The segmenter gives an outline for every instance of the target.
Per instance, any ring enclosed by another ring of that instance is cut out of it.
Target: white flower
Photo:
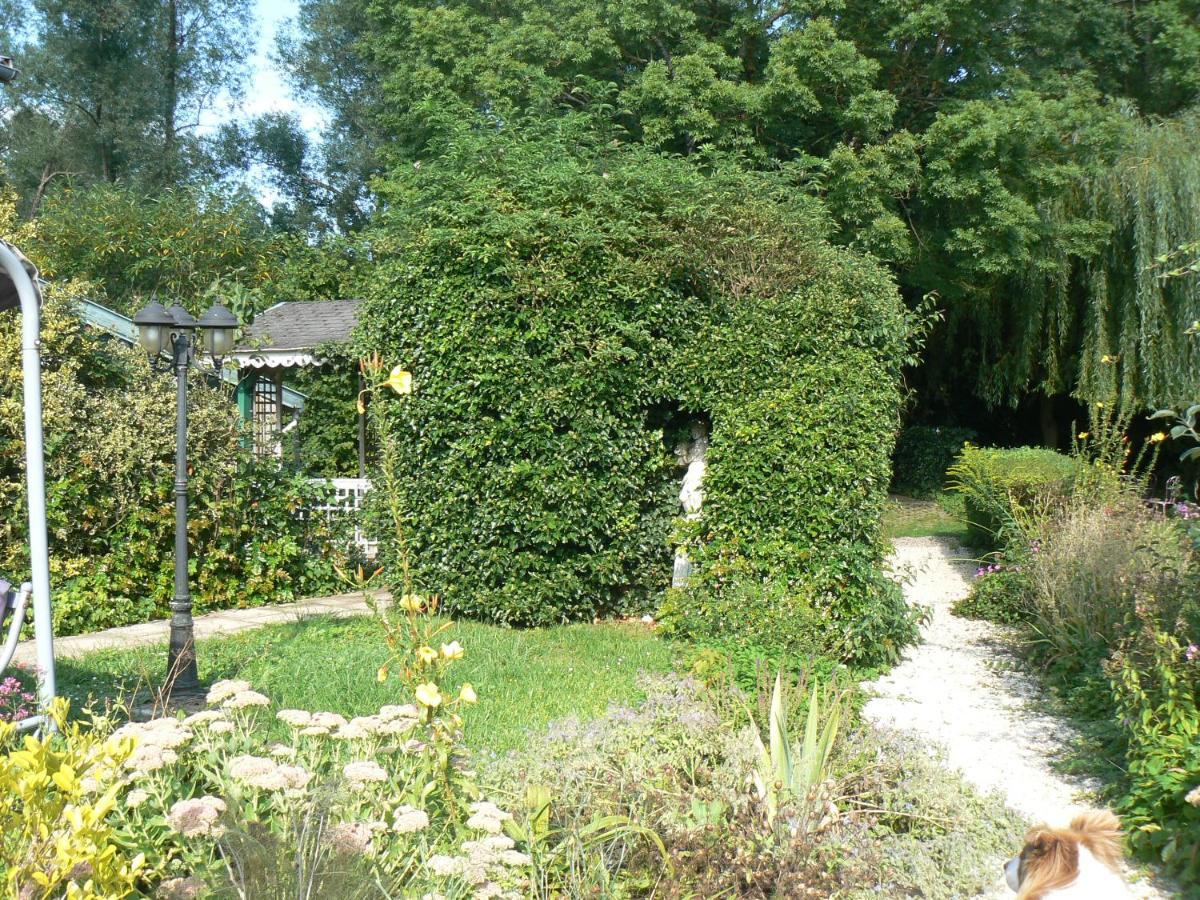
[[[377,763],[373,759],[349,762],[343,769],[344,776],[352,785],[359,786],[369,782],[382,782],[388,779],[387,772]]]
[[[447,877],[459,874],[463,871],[465,860],[456,857],[452,857],[442,854],[435,854],[426,860],[426,866],[436,875],[440,877]]]
[[[172,829],[185,837],[206,836],[218,836],[223,832],[218,826],[219,817],[226,811],[226,804],[220,798],[205,796],[200,798],[177,801],[168,813],[167,822]]]
[[[240,755],[230,760],[229,767],[229,776],[240,781],[247,781],[273,772],[278,768],[278,764],[272,759],[250,755]]]
[[[417,719],[401,718],[396,718],[380,722],[376,728],[376,732],[381,735],[390,736],[398,736],[406,733],[412,729],[417,723]]]
[[[339,714],[331,712],[316,712],[311,715],[310,725],[330,729],[337,728],[347,724],[347,720]]]
[[[472,814],[468,819],[466,824],[470,828],[494,834],[498,834],[502,830],[503,822],[512,818],[510,814],[499,809],[495,804],[485,801],[471,803],[470,808]]]
[[[138,746],[124,762],[124,768],[141,773],[153,772],[176,762],[178,758],[174,751],[150,744]]]
[[[1200,785],[1198,785],[1190,791],[1185,797],[1186,802],[1194,806],[1200,807]]]
[[[244,708],[266,706],[270,705],[269,699],[264,695],[258,692],[251,690],[240,691],[227,699],[222,703],[223,707],[229,709],[240,709]]]
[[[241,680],[220,680],[211,687],[206,697],[208,704],[215,705],[240,692],[249,691],[252,685],[248,682]]]
[[[286,724],[295,728],[302,728],[310,725],[313,716],[308,711],[297,709],[284,709],[277,712],[276,717]]]
[[[287,759],[291,759],[295,757],[296,753],[296,748],[280,743],[276,743],[271,746],[268,751],[272,756]]]
[[[208,727],[209,732],[215,735],[219,735],[231,733],[234,729],[233,724],[227,720],[217,720],[212,722]]]
[[[499,858],[500,862],[507,866],[519,867],[531,865],[532,859],[526,854],[515,850],[506,850],[500,853]]]
[[[397,808],[393,824],[394,831],[401,834],[408,834],[422,830],[428,826],[430,821],[426,812],[411,806],[404,805]]]
[[[333,734],[334,738],[345,740],[365,739],[376,733],[382,723],[377,717],[357,717],[342,726]]]
[[[298,733],[304,736],[316,736],[327,735],[330,733],[329,728],[322,726],[317,726],[313,725],[300,729]]]
[[[194,725],[205,724],[222,718],[223,714],[217,710],[204,710],[192,714],[186,717],[182,722],[186,725]]]
[[[415,706],[411,704],[405,704],[403,705],[386,705],[381,708],[378,715],[380,719],[387,721],[397,719],[417,719],[420,713]]]
[[[147,791],[140,789],[133,789],[125,796],[125,805],[129,808],[136,808],[146,801],[150,796]]]

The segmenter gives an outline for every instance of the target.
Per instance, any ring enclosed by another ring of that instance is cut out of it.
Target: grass
[[[639,672],[666,672],[673,668],[677,650],[642,626],[629,624],[570,625],[543,629],[517,630],[469,622],[455,622],[438,640],[461,642],[467,655],[450,669],[448,683],[455,691],[463,680],[473,683],[480,700],[467,719],[466,742],[474,749],[503,753],[526,743],[527,732],[572,714],[587,719],[600,715],[611,703],[637,703],[641,698],[636,682]],[[282,707],[335,711],[348,716],[370,714],[384,704],[411,702],[395,677],[379,684],[374,674],[387,655],[378,625],[370,618],[336,619],[319,617],[204,641],[198,645],[200,676],[205,683],[224,678],[244,678]],[[161,680],[166,654],[165,645],[125,651],[104,651],[59,663],[59,689],[79,708],[90,700],[104,704]]]
[[[884,517],[884,536],[889,539],[900,537],[949,537],[965,543],[968,535],[963,513],[961,495],[942,493],[932,500],[921,500],[898,495],[890,495]]]

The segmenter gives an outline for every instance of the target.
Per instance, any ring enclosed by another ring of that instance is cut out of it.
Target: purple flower
[[[1200,646],[1198,646],[1194,643],[1189,643],[1185,651],[1185,656],[1188,661],[1194,661],[1198,658],[1200,658]]]

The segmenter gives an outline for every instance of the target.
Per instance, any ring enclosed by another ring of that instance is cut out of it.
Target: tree
[[[250,0],[14,0],[4,11],[6,23],[21,40],[11,51],[20,57],[24,75],[14,86],[8,109],[14,127],[5,129],[3,144],[9,178],[20,190],[27,212],[37,212],[51,182],[64,177],[79,182],[133,180],[152,188],[176,184],[209,163],[197,131],[202,116],[224,96],[236,96],[245,75],[250,36]]]

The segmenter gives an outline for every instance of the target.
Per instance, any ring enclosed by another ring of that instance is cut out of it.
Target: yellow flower
[[[419,660],[425,664],[429,664],[437,660],[439,654],[433,648],[426,646],[422,646],[416,650],[416,654]]]
[[[1097,401],[1096,405],[1098,409],[1099,408],[1104,408],[1105,405],[1103,401]]]
[[[399,604],[402,609],[408,612],[418,613],[423,609],[424,601],[422,597],[416,594],[405,594],[400,599]]]
[[[442,643],[440,650],[441,656],[447,660],[457,660],[463,658],[464,651],[458,641],[453,641],[448,644]]]
[[[1104,364],[1111,364],[1116,362],[1117,357],[1111,355],[1107,355],[1102,356],[1101,361]]]
[[[1149,437],[1149,442],[1154,443],[1159,443],[1167,439],[1167,434],[1163,432],[1157,432]]]
[[[385,383],[385,384],[393,389],[397,394],[402,395],[412,394],[412,377],[410,373],[398,365],[391,370],[390,374]]]
[[[460,701],[467,704],[473,704],[477,702],[477,696],[471,684],[468,682],[461,685],[459,696]]]
[[[415,690],[415,695],[418,702],[423,706],[431,708],[439,706],[443,700],[437,685],[433,683],[424,683],[417,686]]]
[[[1085,431],[1078,434],[1078,439],[1085,440],[1089,437],[1089,433]]]
[[[389,666],[386,664],[378,668],[377,673],[377,681],[381,683],[385,682],[387,679],[389,670]]]

